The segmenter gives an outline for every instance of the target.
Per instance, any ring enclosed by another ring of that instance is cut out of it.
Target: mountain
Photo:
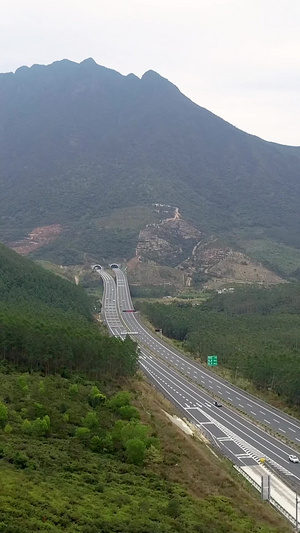
[[[275,246],[286,246],[291,251],[300,247],[300,149],[267,142],[239,130],[187,98],[171,83],[153,71],[146,72],[140,79],[132,74],[125,76],[96,64],[91,58],[79,64],[64,60],[45,66],[22,67],[14,73],[0,74],[0,238],[7,243],[14,243],[32,233],[46,232],[48,236],[40,247],[33,248],[33,257],[43,257],[67,264],[82,262],[84,254],[111,259],[122,257],[131,258],[135,253],[139,231],[148,224],[157,221],[153,213],[148,220],[152,204],[157,203],[178,206],[184,219],[206,235],[216,235],[240,249],[250,248],[255,257],[258,243],[271,243],[271,250],[261,259],[281,273],[281,267],[273,261]],[[120,216],[118,224],[103,225],[103,221],[122,210],[134,212],[137,208],[146,213],[132,226],[131,219],[124,220]],[[300,267],[297,256],[295,271]]]
[[[84,290],[39,266],[32,261],[22,257],[18,254],[0,243],[0,306],[6,305],[13,306],[19,310],[22,308],[28,311],[28,308],[33,309],[38,313],[42,310],[55,314],[59,313],[68,313],[79,318],[83,318],[88,321],[92,321],[92,302]]]

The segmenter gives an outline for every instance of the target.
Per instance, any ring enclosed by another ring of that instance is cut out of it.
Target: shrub
[[[34,403],[35,415],[41,417],[45,415],[45,407],[40,403],[38,402],[36,402]]]
[[[132,438],[134,439],[129,439],[126,443],[125,450],[125,454],[126,460],[130,463],[137,465],[142,465],[144,461],[146,447],[144,442],[138,438]]]
[[[128,405],[124,405],[126,406],[122,406],[119,410],[119,413],[122,419],[126,420],[139,419],[140,419],[140,415],[138,409],[135,408],[135,407]]]
[[[149,448],[146,451],[145,456],[145,460],[146,464],[150,465],[153,464],[157,464],[162,463],[163,459],[161,452],[156,447],[151,444]]]
[[[79,439],[84,442],[86,442],[89,440],[90,434],[91,433],[89,428],[85,427],[80,427],[76,429],[75,436]]]
[[[33,422],[32,427],[32,434],[38,437],[42,437],[47,435],[49,433],[50,427],[50,419],[48,415],[47,415],[43,418],[44,419],[38,418]]]
[[[77,395],[79,392],[79,388],[77,384],[73,384],[71,385],[70,385],[69,389],[69,393],[73,396]]]
[[[96,413],[92,411],[91,411],[87,413],[85,417],[82,421],[84,426],[90,429],[93,429],[99,426],[99,423],[98,418]]]
[[[174,497],[169,502],[167,507],[166,512],[169,516],[173,518],[177,518],[180,516],[181,512],[181,507],[180,502],[178,498]]]
[[[111,433],[107,433],[103,439],[102,440],[102,448],[104,453],[109,453],[113,452],[114,448],[113,438]]]
[[[98,436],[93,436],[90,442],[90,447],[92,451],[97,453],[101,453],[103,448],[102,443],[102,441],[100,437]]]
[[[118,411],[121,407],[130,405],[131,396],[129,392],[127,391],[121,391],[116,394],[110,399],[108,404],[110,408],[114,410],[114,411]]]
[[[150,427],[140,423],[138,422],[132,421],[122,426],[121,432],[121,440],[124,446],[125,444],[126,446],[127,441],[131,439],[138,439],[145,443],[148,437],[148,435],[151,429]]]
[[[2,427],[3,428],[6,424],[8,417],[8,410],[6,406],[1,402],[0,403],[0,427]]]
[[[12,461],[18,469],[19,468],[23,469],[27,467],[29,462],[27,455],[24,453],[19,451],[15,453],[11,459],[11,463]]]
[[[91,392],[89,396],[89,404],[93,407],[95,407],[106,402],[106,396],[102,394],[98,388],[99,387],[93,386]]]
[[[23,391],[23,389],[27,387],[29,391],[27,380],[28,379],[24,376],[26,375],[20,375],[17,380],[18,387]]]
[[[12,426],[10,424],[6,424],[5,429],[4,427],[4,431],[6,434],[10,434],[13,430]]]
[[[22,432],[27,433],[25,434],[30,434],[32,430],[32,426],[31,422],[27,419],[25,419],[22,424],[21,428]]]

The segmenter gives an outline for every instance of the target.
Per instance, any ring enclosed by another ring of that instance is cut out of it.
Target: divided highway
[[[272,465],[300,487],[300,465],[289,462],[289,455],[297,453],[291,447],[271,435],[256,425],[256,421],[261,421],[260,415],[269,418],[263,422],[279,431],[273,423],[280,425],[282,434],[295,433],[294,438],[298,440],[300,425],[297,421],[217,377],[200,365],[193,363],[186,357],[160,340],[143,325],[134,311],[126,276],[116,265],[112,265],[115,275],[117,287],[113,278],[99,267],[99,272],[104,282],[103,311],[104,317],[111,334],[124,338],[126,333],[131,335],[138,342],[140,353],[139,363],[149,380],[184,414],[185,418],[191,422],[212,440],[224,455],[230,458],[232,462],[241,474],[246,476],[257,489],[261,490],[262,477],[270,476],[271,496],[270,502],[285,515],[292,524],[297,524],[296,493],[273,472],[258,463],[262,457],[267,458],[267,464]],[[237,401],[241,404],[240,408],[245,412],[244,403],[249,407],[253,421],[225,404],[219,409],[215,404],[216,395],[235,406]]]
[[[111,335],[124,339],[127,333],[127,329],[125,327],[123,323],[120,319],[116,301],[116,285],[114,280],[111,275],[107,273],[102,269],[95,269],[100,275],[102,277],[104,289],[102,301],[103,311],[103,315],[106,323]]]
[[[183,356],[157,339],[140,321],[134,312],[126,275],[118,268],[113,268],[117,286],[116,292],[112,287],[113,279],[110,275],[102,270],[99,272],[102,277],[104,285],[108,284],[103,301],[104,315],[110,331],[114,331],[115,323],[115,310],[119,311],[120,321],[124,323],[123,329],[117,324],[117,330],[124,336],[124,329],[130,332],[135,332],[134,336],[140,346],[140,365],[147,376],[184,414],[186,418],[199,427],[216,442],[219,447],[237,466],[246,467],[257,464],[261,457],[265,457],[278,469],[291,477],[300,484],[300,465],[289,463],[288,455],[296,453],[291,447],[261,429],[253,422],[226,406],[219,408],[214,405],[215,397],[211,395],[215,391],[205,384],[215,381],[216,389],[218,384],[228,391],[232,390],[232,397],[245,398],[251,406],[258,405],[263,412],[273,412],[272,407],[249,396],[249,400],[244,392],[217,378],[201,366],[193,363]],[[290,425],[291,421],[275,409],[274,416]],[[109,324],[111,314],[107,312],[106,307],[113,310],[113,324]]]
[[[256,398],[221,378],[201,365],[196,363],[165,343],[155,335],[142,323],[137,314],[124,312],[127,310],[132,311],[133,307],[126,275],[121,269],[115,267],[114,272],[116,277],[117,287],[117,302],[120,311],[127,326],[138,333],[137,338],[139,342],[169,364],[218,398],[218,400],[225,401],[246,414],[251,418],[300,445],[300,423],[296,420],[266,403]]]

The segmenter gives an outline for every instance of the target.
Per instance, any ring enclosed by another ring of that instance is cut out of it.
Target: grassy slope
[[[300,251],[290,246],[287,246],[281,243],[278,243],[270,239],[258,239],[254,240],[244,241],[241,244],[247,253],[251,255],[254,258],[261,262],[268,268],[270,267],[284,276],[291,276],[296,275],[298,269],[300,273]],[[297,276],[299,280],[299,272]]]
[[[2,442],[0,468],[0,531],[7,533],[24,533],[30,531],[60,531],[94,533],[106,532],[155,533],[181,532],[222,533],[254,533],[287,532],[291,529],[270,507],[259,502],[255,493],[233,474],[223,461],[211,455],[205,446],[183,436],[177,428],[172,427],[161,412],[161,406],[168,410],[169,405],[144,381],[133,381],[126,385],[134,391],[136,404],[140,409],[143,421],[150,425],[161,441],[163,463],[136,466],[125,462],[122,452],[106,454],[93,452],[74,436],[75,428],[82,425],[82,419],[91,408],[87,402],[92,383],[81,379],[78,393],[72,395],[69,390],[70,381],[59,377],[42,377],[37,374],[25,377],[29,390],[23,391],[19,374],[0,374],[1,400],[6,399],[9,411],[9,422],[12,429],[11,433],[1,431]],[[25,435],[20,428],[24,418],[33,419],[47,413],[51,420],[51,431],[48,437],[37,437]],[[102,431],[110,430],[116,418],[108,408],[104,406],[95,409]],[[116,386],[110,384],[101,384],[101,391],[111,394]]]

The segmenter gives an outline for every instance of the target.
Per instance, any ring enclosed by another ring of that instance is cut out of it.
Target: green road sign
[[[207,364],[210,366],[217,366],[218,364],[218,360],[217,362],[218,357],[215,355],[211,355],[213,356],[208,356],[207,359]]]

